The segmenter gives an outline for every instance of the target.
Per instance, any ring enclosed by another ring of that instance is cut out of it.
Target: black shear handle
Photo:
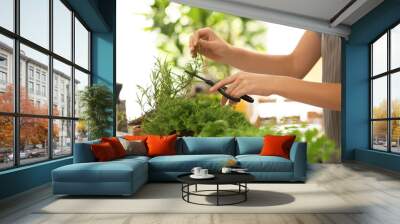
[[[223,87],[218,89],[218,92],[228,99],[233,101],[236,102],[240,102],[240,99],[242,99],[250,103],[253,103],[254,101],[255,100],[251,97],[247,95],[244,95],[239,98],[235,97],[232,96],[226,93],[225,91],[227,87]]]

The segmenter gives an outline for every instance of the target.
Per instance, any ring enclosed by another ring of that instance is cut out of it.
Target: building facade
[[[48,112],[50,91],[49,80],[50,79],[48,66],[30,57],[26,56],[25,52],[21,51],[20,58],[20,91],[21,95],[25,93],[27,99],[23,99],[30,101],[29,108],[22,102],[20,112],[29,114],[33,110],[41,109],[39,110],[47,115]],[[70,117],[72,113],[72,77],[64,72],[54,68],[53,75],[53,114],[62,117]],[[13,48],[2,42],[0,42],[0,95],[4,94],[8,91],[12,91],[14,86],[13,59]],[[52,124],[57,126],[58,134],[56,139],[53,138],[55,149],[55,153],[57,153],[57,148],[63,148],[66,141],[67,142],[71,142],[71,134],[72,122],[65,120],[58,120]],[[74,83],[79,85],[79,80]]]

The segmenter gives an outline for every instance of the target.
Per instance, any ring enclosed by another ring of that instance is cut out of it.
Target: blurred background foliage
[[[243,47],[259,51],[266,51],[265,41],[266,27],[265,23],[245,18],[208,10],[188,6],[170,2],[169,0],[154,0],[149,13],[145,15],[153,24],[145,30],[159,32],[157,46],[161,53],[161,58],[167,58],[176,66],[183,68],[187,61],[184,60],[190,57],[188,46],[190,36],[196,29],[207,27],[211,28],[226,41],[231,44],[238,47]],[[205,63],[206,74],[214,74],[216,78],[220,79],[231,74],[231,67],[228,65],[216,63],[207,59]]]

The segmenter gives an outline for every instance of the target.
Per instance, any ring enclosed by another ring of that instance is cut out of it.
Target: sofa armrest
[[[294,180],[297,181],[304,181],[306,180],[307,166],[307,143],[303,142],[294,142],[291,148],[290,155],[290,159],[293,163],[294,169],[293,174],[294,172]]]
[[[91,150],[91,146],[92,144],[96,144],[100,142],[99,140],[95,140],[93,141],[84,142],[80,143],[76,143],[74,144],[73,163],[78,163],[95,162],[96,160]]]

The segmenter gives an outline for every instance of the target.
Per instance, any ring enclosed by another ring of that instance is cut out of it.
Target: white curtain
[[[326,34],[322,34],[321,49],[323,64],[323,70],[322,81],[329,83],[341,83],[341,44],[342,38],[335,36]],[[332,111],[324,108],[324,127],[326,135],[336,143],[337,147],[341,147],[341,113],[337,111]]]

